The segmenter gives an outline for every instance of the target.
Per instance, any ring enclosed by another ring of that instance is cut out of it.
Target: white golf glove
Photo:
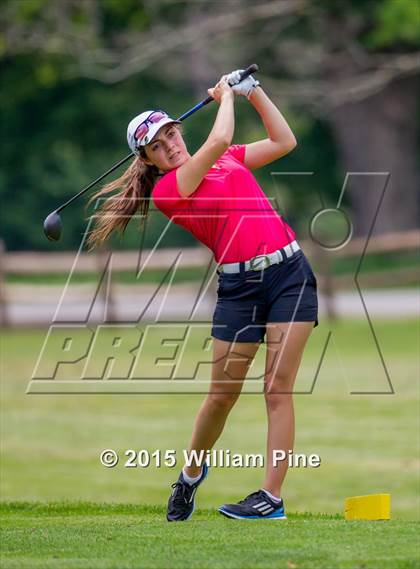
[[[249,99],[255,87],[261,84],[259,81],[254,79],[252,75],[248,76],[245,80],[240,81],[240,75],[244,70],[240,69],[234,71],[227,76],[227,80],[235,94],[245,96]]]

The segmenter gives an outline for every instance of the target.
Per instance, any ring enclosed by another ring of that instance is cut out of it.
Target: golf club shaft
[[[134,153],[131,153],[122,159],[103,174],[88,185],[62,205],[58,207],[55,211],[57,213],[61,212],[65,208],[110,174],[135,155]],[[189,110],[176,120],[182,121],[190,116],[209,103],[214,100],[211,96],[209,96]],[[256,64],[252,64],[241,73],[241,81],[258,70],[258,66]]]
[[[80,192],[75,195],[55,210],[58,213],[69,205],[79,197],[107,176],[114,171],[131,158],[136,155],[131,153],[125,157],[118,162],[114,165],[107,171],[80,191]]]

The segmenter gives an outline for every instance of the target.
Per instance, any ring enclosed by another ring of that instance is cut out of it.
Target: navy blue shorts
[[[218,298],[213,318],[212,337],[226,341],[247,342],[264,342],[267,323],[282,322],[315,322],[314,326],[318,325],[317,281],[303,250],[299,250],[290,257],[261,271],[242,271],[242,273],[219,273],[218,288],[217,292]]]

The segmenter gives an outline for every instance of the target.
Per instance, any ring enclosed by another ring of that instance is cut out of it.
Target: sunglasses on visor
[[[149,124],[153,124],[158,122],[169,115],[163,111],[158,110],[152,112],[137,128],[134,135],[135,140],[138,142],[143,139],[146,134],[148,133],[149,129]]]

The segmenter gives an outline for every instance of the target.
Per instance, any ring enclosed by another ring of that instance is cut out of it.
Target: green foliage
[[[3,209],[3,231],[8,249],[50,249],[52,245],[43,236],[42,223],[47,214],[74,194],[128,153],[125,136],[126,125],[132,116],[147,108],[162,107],[177,115],[181,115],[189,103],[181,85],[170,85],[150,72],[126,81],[123,85],[110,86],[87,80],[64,80],[60,68],[61,62],[52,58],[19,56],[14,62],[8,61],[3,63],[3,79],[8,88],[1,91],[0,100],[4,113],[1,142],[2,170],[0,193]],[[81,199],[62,213],[64,228],[62,240],[54,245],[54,249],[77,249],[86,226],[85,200]],[[147,241],[149,246],[156,239],[166,222],[162,214],[154,213],[152,228],[149,223]],[[197,119],[189,139],[193,142],[202,135]],[[123,246],[136,246],[139,240],[138,231]],[[193,238],[184,233],[180,243],[193,242]]]
[[[397,50],[403,47],[412,48],[420,46],[420,3],[416,0],[314,0],[313,6],[319,19],[320,15],[323,22],[334,19],[338,28],[341,24],[346,35],[342,36],[348,40],[352,37],[355,44],[359,43],[370,50]]]
[[[121,1],[109,0],[102,0],[99,6],[102,14],[102,23],[104,32],[114,34],[124,32],[130,29],[134,29],[138,32],[145,28],[150,22],[148,14],[141,5],[140,0],[125,0]]]
[[[112,85],[83,77],[88,66],[113,69],[127,46],[131,55],[142,54],[143,45],[158,44],[162,34],[188,21],[192,3],[181,1],[97,0],[87,3],[70,0],[62,3],[51,0],[6,0],[4,6],[0,45],[2,80],[0,103],[2,109],[0,195],[3,212],[3,234],[8,249],[77,249],[87,223],[83,199],[63,212],[64,231],[61,242],[51,244],[44,237],[41,224],[46,215],[128,153],[125,136],[126,125],[132,116],[147,108],[162,107],[174,115],[180,115],[196,103],[198,98],[185,76],[196,46],[188,43],[170,52],[172,74],[167,78],[168,59],[158,56],[128,78]],[[299,81],[322,79],[323,68],[306,64],[300,69],[292,59],[287,64],[278,57],[277,47],[285,39],[299,53],[330,49],[328,31],[343,25],[345,41],[360,42],[373,51],[383,48],[401,50],[401,45],[413,47],[419,41],[418,4],[413,0],[314,0],[311,9],[300,11],[283,26],[284,21],[270,22],[270,32],[266,34],[267,20],[259,18],[231,34],[206,38],[215,63],[258,60],[267,77]],[[342,180],[335,143],[328,120],[314,117],[309,107],[300,103],[286,109],[280,97],[274,97],[296,134],[299,145],[289,156],[256,172],[257,179],[267,194],[280,199],[279,208],[296,229],[306,234],[308,221],[324,199],[334,205]],[[261,120],[245,101],[237,101],[234,143],[247,143],[266,136]],[[212,128],[217,107],[210,105],[185,121],[185,136],[190,152],[197,150]],[[158,212],[152,212],[147,227],[144,246],[153,246],[168,221]],[[124,238],[116,236],[111,241],[119,248],[139,246],[138,220],[132,220]],[[181,228],[172,226],[168,235],[173,245],[195,244],[194,238]],[[272,172],[313,171],[314,176],[279,176]],[[213,16],[211,7],[203,4],[202,18]],[[253,6],[253,2],[242,0],[244,7]],[[216,79],[209,74],[209,85]],[[149,31],[156,29],[156,37]]]
[[[420,3],[416,0],[382,0],[375,6],[375,26],[368,36],[367,43],[373,48],[387,48],[395,44],[405,44],[409,46],[420,46]]]
[[[14,10],[16,21],[19,21],[27,23],[34,22],[41,16],[44,9],[50,3],[49,0],[35,0],[15,2],[13,0],[9,0],[6,4],[9,4],[9,9],[13,8]]]

